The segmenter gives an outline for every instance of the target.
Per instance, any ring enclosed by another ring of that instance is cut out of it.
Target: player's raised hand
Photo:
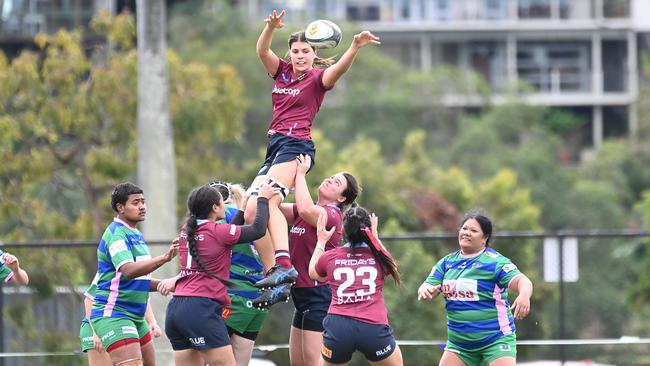
[[[298,164],[297,171],[306,174],[309,170],[311,166],[311,156],[307,154],[301,154],[296,157],[296,160]]]
[[[282,19],[285,15],[286,14],[285,10],[283,10],[278,14],[276,10],[273,10],[273,11],[264,21],[268,24],[270,28],[275,29],[283,28],[284,26]]]
[[[354,36],[354,42],[356,46],[360,48],[370,44],[374,44],[377,45],[381,44],[380,39],[380,38],[372,34],[371,32],[367,31],[362,31],[362,32],[355,35]]]
[[[430,284],[425,282],[419,287],[418,292],[418,300],[421,301],[427,301],[431,300],[437,296],[440,292],[440,285],[434,286]]]
[[[19,261],[16,256],[13,255],[9,253],[4,253],[4,262],[11,270],[15,272],[19,269]]]
[[[374,213],[373,212],[370,216],[371,226],[371,231],[373,235],[377,238],[378,238],[378,218],[376,214]]]
[[[179,250],[179,239],[177,236],[172,242],[168,250],[164,255],[165,260],[168,262],[170,261],[178,254]]]
[[[275,186],[275,181],[274,179],[269,177],[268,180],[264,180],[260,185],[259,190],[259,197],[264,197],[268,199],[271,199],[274,195],[279,194],[280,194],[280,188]]]
[[[333,234],[336,228],[337,227],[333,226],[328,230],[326,229],[327,219],[327,214],[321,214],[317,221],[317,236],[318,242],[323,243],[327,242]]]

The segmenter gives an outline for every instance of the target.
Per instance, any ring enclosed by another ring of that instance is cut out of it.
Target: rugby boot
[[[298,273],[293,266],[290,268],[284,268],[277,264],[271,268],[263,279],[255,283],[255,286],[262,289],[266,289],[274,287],[279,285],[286,284],[294,284],[298,276]]]
[[[258,297],[252,301],[252,306],[260,310],[264,310],[279,302],[288,302],[290,295],[290,284],[285,284],[264,290],[262,294]]]

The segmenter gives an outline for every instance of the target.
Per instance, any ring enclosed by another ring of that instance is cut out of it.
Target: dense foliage
[[[588,160],[576,160],[570,137],[585,122],[566,112],[525,105],[515,100],[500,106],[485,105],[478,113],[468,114],[441,106],[441,94],[451,91],[487,90],[479,77],[471,76],[474,86],[468,90],[455,86],[461,71],[442,67],[426,72],[404,68],[375,48],[363,49],[353,67],[329,94],[316,122],[317,165],[307,178],[312,187],[331,174],[343,170],[354,173],[364,186],[360,202],[379,215],[382,234],[429,231],[454,232],[465,210],[482,206],[494,220],[497,231],[534,231],[568,229],[650,228],[650,119],[648,90],[641,91],[639,141],[610,140]],[[26,51],[11,61],[0,53],[0,236],[6,241],[65,240],[95,240],[112,215],[107,198],[113,184],[135,177],[136,55],[133,44],[135,33],[132,16],[122,15],[112,19],[104,15],[93,22],[95,30],[106,35],[109,45],[89,52],[84,51],[80,32],[63,32],[37,38],[38,52]],[[174,128],[179,190],[178,215],[183,215],[184,198],[192,187],[213,178],[249,184],[263,159],[266,127],[271,116],[270,81],[256,57],[254,44],[262,22],[252,22],[222,1],[192,1],[170,9],[170,106]],[[581,263],[587,263],[579,283],[566,285],[569,293],[567,337],[602,338],[641,333],[650,326],[635,310],[650,302],[650,247],[643,241],[592,240],[580,246]],[[387,284],[386,297],[392,324],[399,339],[445,339],[446,325],[443,303],[417,304],[415,291],[437,259],[456,248],[455,241],[426,242],[411,240],[390,242],[390,248],[399,260],[405,283],[401,289]],[[532,315],[518,325],[521,338],[552,338],[557,336],[556,311],[558,296],[555,285],[542,282],[539,240],[496,241],[495,248],[511,258],[536,284]],[[51,295],[53,285],[87,283],[92,276],[93,253],[71,256],[69,250],[27,255],[23,265],[31,271],[32,285],[43,296]],[[258,343],[285,343],[288,338],[288,321],[287,308],[280,308],[263,331]],[[404,349],[406,365],[441,354],[424,347]],[[284,54],[287,35],[301,26],[289,23],[286,31],[276,33],[273,46],[277,54]],[[26,308],[13,310],[12,318],[25,323],[34,315]],[[604,287],[601,282],[603,270],[615,274]],[[270,355],[286,365],[286,354],[275,352]],[[352,35],[353,25],[346,25],[343,32]]]

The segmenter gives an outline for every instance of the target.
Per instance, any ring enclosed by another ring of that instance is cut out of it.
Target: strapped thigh
[[[290,189],[281,183],[277,181],[274,180],[273,183],[272,187],[277,188],[279,188],[281,200],[282,202],[289,195],[290,191]],[[260,182],[256,187],[252,188],[251,192],[251,196],[259,196],[260,185],[263,184]]]
[[[116,363],[115,366],[143,366],[143,360],[140,358],[131,358],[133,359],[129,359]]]

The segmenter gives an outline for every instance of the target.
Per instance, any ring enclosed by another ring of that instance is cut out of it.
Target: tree
[[[133,43],[135,32],[133,18],[126,13],[114,18],[105,13],[94,20],[93,27],[108,39],[112,47],[94,49],[90,59],[81,42],[81,33],[60,31],[56,34],[37,37],[38,52],[25,51],[10,61],[0,52],[0,139],[0,185],[0,236],[5,241],[64,240],[97,240],[113,214],[110,205],[110,191],[120,181],[134,180],[136,167],[136,105],[137,55]],[[217,154],[207,161],[196,151],[209,151],[226,139],[236,139],[241,133],[246,104],[242,99],[243,87],[233,68],[227,64],[212,67],[196,62],[183,62],[170,50],[169,55],[170,91],[169,101],[175,135],[178,170],[196,173],[180,175],[179,186],[184,194],[197,181],[204,182],[216,172],[225,171],[231,164]],[[95,251],[32,250],[20,258],[29,258],[30,284],[42,298],[51,296],[55,286],[88,284],[96,268]],[[174,218],[178,212],[174,204],[169,209]],[[23,307],[20,312],[34,311],[29,307]]]

